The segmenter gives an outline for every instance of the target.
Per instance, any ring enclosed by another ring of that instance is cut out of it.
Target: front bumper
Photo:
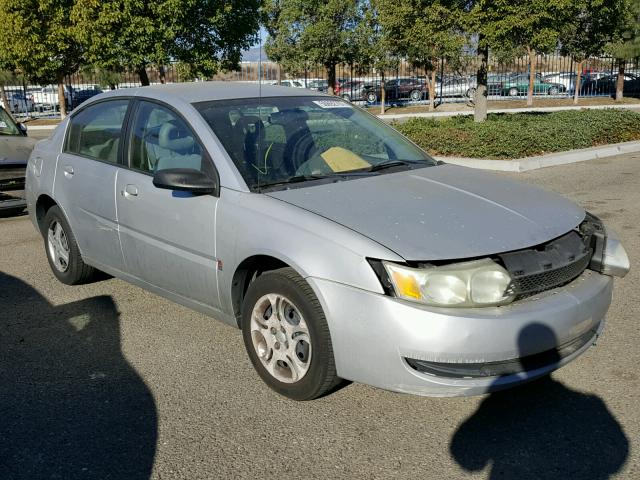
[[[314,278],[307,279],[322,303],[330,329],[338,375],[346,379],[394,391],[431,396],[450,396],[475,395],[505,388],[542,376],[570,362],[591,346],[604,326],[604,318],[611,301],[613,278],[588,270],[570,284],[506,306],[486,308],[454,309],[430,308],[325,280]],[[539,355],[554,350],[562,353],[548,363],[536,364],[524,371],[506,370],[504,374],[492,375],[492,370],[482,376],[439,376],[412,368],[407,359],[419,360],[424,364],[499,364],[523,358],[543,358]],[[570,351],[565,350],[567,345],[575,345]]]

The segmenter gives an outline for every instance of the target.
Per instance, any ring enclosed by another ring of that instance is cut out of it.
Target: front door
[[[129,168],[119,173],[116,184],[116,200],[121,243],[127,272],[141,280],[160,289],[215,308],[219,306],[216,275],[215,224],[218,198],[212,195],[193,195],[189,193],[156,188],[153,184],[153,174],[159,170],[174,168],[198,169],[212,176],[216,174],[213,164],[190,127],[180,116],[165,106],[152,102],[140,101],[133,114],[127,152]]]

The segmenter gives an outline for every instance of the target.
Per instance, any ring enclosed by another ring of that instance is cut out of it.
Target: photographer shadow
[[[492,394],[485,399],[474,414],[459,427],[451,441],[450,454],[462,468],[470,472],[481,471],[490,465],[490,479],[556,479],[563,478],[596,480],[608,478],[620,470],[626,461],[629,451],[629,443],[620,425],[599,397],[570,389],[547,375],[541,379],[517,388]],[[519,339],[520,351],[527,337],[531,335],[545,338],[557,345],[554,333],[546,326],[539,324],[530,324],[520,332]],[[524,371],[531,371],[533,367],[525,357],[520,361]],[[561,359],[556,350],[555,363]]]
[[[87,478],[140,480],[149,478],[152,470],[157,440],[157,413],[152,395],[142,379],[123,356],[120,343],[119,314],[111,296],[100,296],[57,306],[52,305],[33,288],[19,279],[0,272],[0,479],[58,478],[63,479]]]

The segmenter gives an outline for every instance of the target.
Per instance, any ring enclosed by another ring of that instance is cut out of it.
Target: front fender
[[[382,287],[366,258],[380,258],[400,262],[404,260],[385,247],[362,235],[323,217],[279,200],[262,195],[223,189],[221,195],[216,218],[216,255],[223,265],[223,269],[218,272],[218,282],[222,309],[228,313],[233,314],[232,295],[232,282],[234,274],[243,260],[256,255],[267,255],[280,260],[293,268],[304,278],[311,277],[329,280],[372,292],[383,293]]]

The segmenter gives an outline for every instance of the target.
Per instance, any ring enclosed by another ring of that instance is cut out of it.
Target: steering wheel
[[[290,137],[287,141],[285,147],[285,163],[291,171],[296,171],[314,155],[317,154],[318,149],[315,144],[312,135],[308,129],[301,129]]]

